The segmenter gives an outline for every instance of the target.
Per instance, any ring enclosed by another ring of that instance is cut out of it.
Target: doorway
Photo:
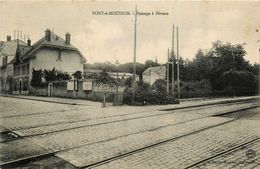
[[[48,85],[48,97],[52,97],[53,95],[53,85],[54,84],[50,83]]]

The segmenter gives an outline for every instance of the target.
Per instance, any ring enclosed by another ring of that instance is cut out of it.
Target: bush
[[[233,96],[236,95],[236,96],[241,95],[253,95],[258,93],[258,81],[256,77],[252,72],[246,71],[227,71],[223,73],[224,83],[224,89],[226,93]]]
[[[81,71],[77,71],[73,74],[74,78],[78,79],[82,79],[82,72]]]
[[[36,87],[42,87],[43,83],[42,85],[42,81],[43,73],[41,69],[39,70],[35,70],[34,67],[32,73],[31,86]]]
[[[135,94],[135,99],[134,97],[135,102],[133,104],[132,101],[132,88],[127,87],[125,90],[124,95],[124,103],[129,104],[138,105],[157,104],[162,104],[163,102],[167,102],[169,103],[171,101],[170,98],[167,98],[166,93],[166,81],[164,80],[158,80],[153,84],[155,85],[151,86],[147,83],[140,81],[137,84]]]
[[[164,95],[164,97],[167,93],[167,82],[166,81],[162,79],[159,79],[155,81],[153,85],[153,88],[155,92],[161,95]]]
[[[43,72],[40,68],[40,70],[37,70],[33,69],[31,82],[31,86],[34,87],[44,87],[48,85],[48,82],[52,81],[69,80],[71,79],[71,77],[68,73],[59,71],[54,68],[51,70],[46,70],[46,68]],[[43,82],[42,78],[44,78],[46,82]]]
[[[43,76],[44,78],[47,82],[51,81],[55,81],[56,79],[56,74],[57,70],[56,72],[55,68],[51,69],[53,70],[46,70],[46,68],[43,72]]]
[[[70,80],[71,78],[71,76],[66,72],[57,71],[57,73],[55,79],[58,80]]]
[[[202,79],[201,81],[197,81],[181,82],[181,89],[180,87],[181,93],[181,98],[188,98],[203,97],[207,97],[211,96],[212,92],[210,81],[206,79]]]
[[[106,71],[104,70],[100,73],[93,73],[89,75],[84,75],[84,78],[89,79],[93,79],[95,84],[104,84],[115,85],[117,82],[115,78],[110,77]]]

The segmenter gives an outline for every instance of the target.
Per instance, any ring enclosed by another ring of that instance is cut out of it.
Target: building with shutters
[[[33,70],[38,70],[43,69],[50,70],[54,68],[59,71],[66,72],[69,74],[73,74],[77,71],[83,72],[83,65],[86,61],[85,57],[81,53],[78,49],[71,44],[71,35],[68,33],[65,34],[65,39],[62,38],[54,33],[49,29],[47,29],[43,37],[31,46],[31,41],[29,38],[26,45],[18,43],[16,51],[14,57],[10,63],[13,67],[12,87],[13,93],[18,94],[27,94],[30,88],[30,82],[32,78],[32,74]]]

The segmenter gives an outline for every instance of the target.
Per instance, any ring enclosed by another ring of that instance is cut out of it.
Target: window
[[[29,64],[27,64],[26,67],[26,74],[29,74]]]
[[[14,73],[15,77],[17,75],[17,71],[15,66],[14,68]]]
[[[61,49],[59,49],[58,53],[58,57],[56,61],[62,61],[61,56]]]
[[[17,88],[18,84],[17,79],[14,84],[14,91],[17,91]]]
[[[23,76],[26,72],[25,71],[25,66],[23,64],[22,69],[22,74]]]
[[[2,66],[6,66],[7,64],[7,62],[8,56],[3,56]]]
[[[23,81],[23,91],[27,91],[28,89],[28,83],[26,79]]]

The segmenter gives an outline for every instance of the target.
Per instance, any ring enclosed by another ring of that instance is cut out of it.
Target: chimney
[[[11,36],[9,35],[7,35],[7,41],[11,41]]]
[[[67,32],[65,36],[65,44],[70,45],[70,34]]]
[[[27,46],[31,46],[31,40],[29,38],[27,41]]]
[[[45,40],[50,41],[51,41],[51,33],[50,29],[47,29],[45,32]]]

